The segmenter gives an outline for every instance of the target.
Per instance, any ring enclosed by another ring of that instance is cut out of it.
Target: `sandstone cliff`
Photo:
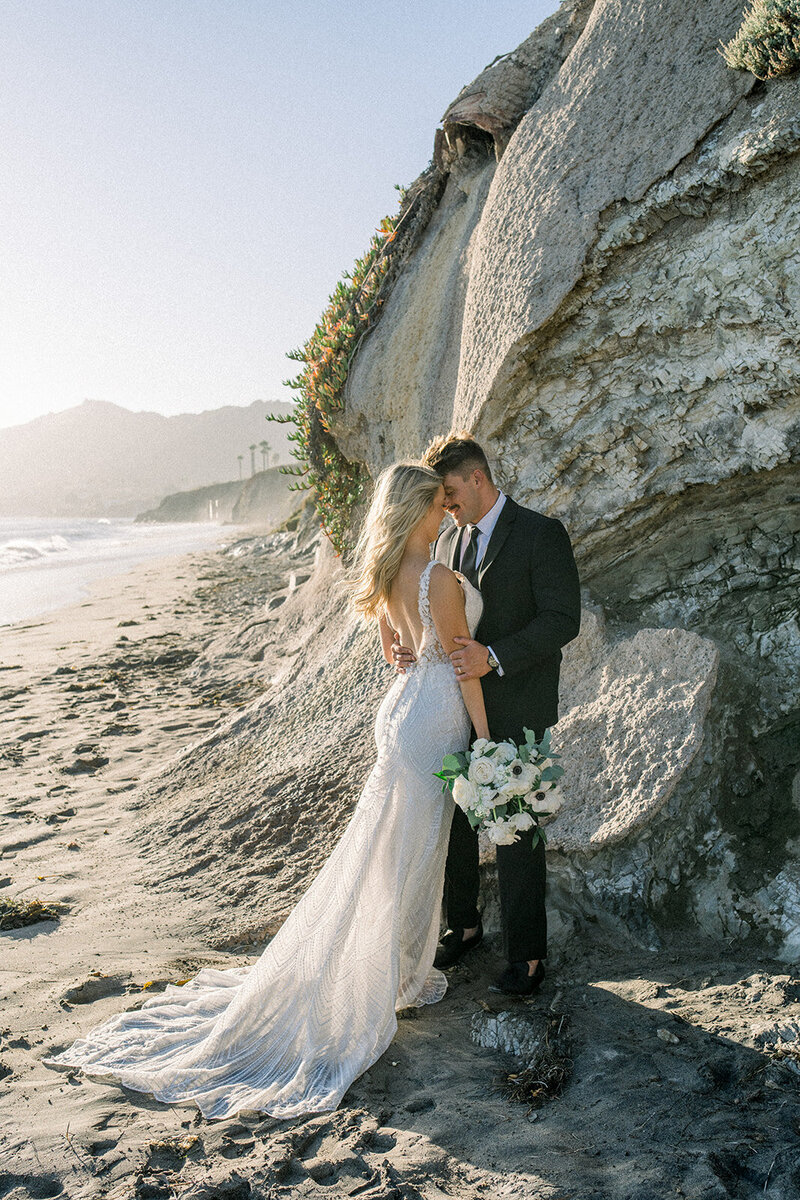
[[[726,67],[717,49],[739,26],[742,1],[566,0],[554,18],[460,93],[436,139],[436,169],[447,177],[440,199],[398,274],[380,320],[356,355],[335,435],[346,454],[377,470],[395,458],[418,454],[432,435],[466,424],[484,442],[503,486],[521,502],[564,519],[572,535],[585,587],[584,632],[566,653],[558,738],[568,767],[565,809],[550,829],[550,902],[556,944],[591,920],[652,947],[665,924],[685,924],[719,937],[760,940],[789,960],[800,950],[800,797],[798,790],[797,434],[800,391],[800,78],[760,82]],[[285,906],[300,892],[350,810],[372,753],[370,726],[385,681],[373,640],[356,627],[335,587],[340,567],[323,542],[312,577],[280,608],[281,620],[242,631],[240,651],[259,663],[269,696],[173,765],[155,785],[156,821],[172,842],[224,836],[271,851]],[[235,897],[243,920],[264,929],[285,912],[263,910],[277,883],[256,880]]]

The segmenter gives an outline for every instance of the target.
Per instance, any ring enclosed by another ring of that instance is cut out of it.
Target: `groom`
[[[460,679],[481,678],[491,738],[523,743],[525,726],[534,731],[538,740],[558,719],[558,689],[561,648],[578,635],[580,620],[579,582],[569,538],[561,522],[519,505],[497,489],[483,449],[466,433],[438,439],[428,447],[422,462],[440,474],[445,490],[445,505],[455,524],[438,536],[434,557],[466,576],[481,591],[484,608],[474,639],[459,638],[460,648],[449,656]],[[495,985],[503,993],[518,995],[534,993],[543,979],[546,953],[545,850],[542,840],[532,849],[532,831],[525,831],[514,844],[496,846],[503,947],[508,966]],[[455,807],[446,867],[445,900],[448,928],[437,951],[436,967],[449,968],[482,940],[483,930],[477,904],[479,885],[478,839],[461,808]],[[411,653],[398,646],[396,654],[399,663]]]

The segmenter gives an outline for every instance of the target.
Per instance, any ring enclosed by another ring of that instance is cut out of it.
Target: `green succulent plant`
[[[742,24],[733,39],[722,46],[721,51],[727,64],[734,68],[747,70],[761,80],[790,74],[800,69],[800,0],[752,0],[751,7],[744,12]]]

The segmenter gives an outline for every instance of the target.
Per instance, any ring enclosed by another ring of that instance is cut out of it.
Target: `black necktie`
[[[462,574],[477,588],[478,584],[477,559],[477,550],[480,531],[477,526],[473,526],[470,535],[469,542],[464,552],[460,569]]]

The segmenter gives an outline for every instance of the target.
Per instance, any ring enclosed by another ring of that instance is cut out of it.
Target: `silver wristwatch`
[[[500,666],[499,662],[490,649],[487,662],[490,669],[495,670]]]

